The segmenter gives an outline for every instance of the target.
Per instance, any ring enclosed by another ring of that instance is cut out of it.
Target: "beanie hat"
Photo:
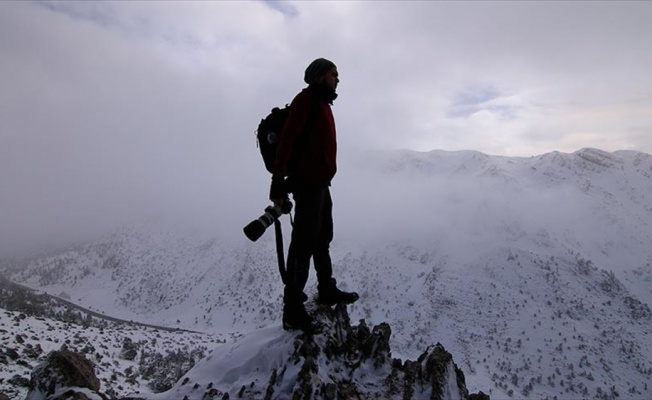
[[[306,69],[304,77],[304,81],[308,84],[314,83],[318,79],[325,75],[328,71],[335,67],[336,67],[334,63],[324,58],[318,58],[313,61]]]

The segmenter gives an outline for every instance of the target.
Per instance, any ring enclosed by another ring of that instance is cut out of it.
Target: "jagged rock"
[[[344,306],[338,306],[334,309],[321,307],[318,312],[318,318],[326,327],[321,335],[299,337],[301,345],[293,355],[294,362],[303,363],[292,393],[293,398],[303,398],[314,394],[318,398],[331,399],[362,398],[386,398],[419,399],[423,398],[438,399],[464,398],[468,395],[462,371],[453,363],[452,356],[439,344],[430,347],[415,361],[402,362],[392,359],[390,346],[391,328],[387,323],[381,323],[370,330],[363,319],[357,326],[351,326],[349,316]]]
[[[392,359],[390,346],[391,328],[386,322],[369,328],[363,319],[353,327],[345,306],[341,305],[332,308],[309,305],[309,310],[323,327],[321,331],[313,335],[283,332],[280,327],[264,329],[231,345],[218,348],[215,352],[200,363],[196,375],[192,370],[172,390],[160,394],[163,398],[214,399],[218,394],[226,398],[259,399],[316,399],[330,400],[363,399],[429,399],[438,400],[467,399],[471,398],[485,400],[485,397],[470,397],[466,387],[464,374],[455,364],[452,357],[441,344],[428,347],[416,361]],[[206,380],[205,370],[215,371],[211,381]]]
[[[30,391],[25,400],[45,399],[50,400],[66,400],[70,399],[79,400],[89,399],[88,395],[107,399],[107,397],[99,393],[100,383],[94,372],[94,364],[81,354],[68,351],[54,351],[47,355],[46,361],[35,368],[32,372],[30,384]]]

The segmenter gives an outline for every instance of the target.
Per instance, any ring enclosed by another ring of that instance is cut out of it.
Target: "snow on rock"
[[[220,346],[188,372],[170,391],[149,396],[148,400],[160,400],[174,398],[191,400],[232,398],[255,399],[293,399],[297,398],[328,399],[354,398],[359,399],[466,399],[468,395],[463,372],[455,365],[451,355],[439,344],[427,348],[416,361],[392,359],[390,345],[391,327],[385,323],[369,328],[363,320],[352,327],[345,305],[333,308],[318,307],[313,311],[316,319],[323,326],[320,332],[313,335],[285,332],[277,325],[255,331],[232,343]]]
[[[45,362],[36,367],[31,374],[30,387],[32,387],[25,400],[62,400],[71,398],[78,399],[92,399],[107,400],[106,396],[98,393],[100,388],[100,381],[94,373],[94,364],[81,354],[69,351],[54,351],[49,354]]]

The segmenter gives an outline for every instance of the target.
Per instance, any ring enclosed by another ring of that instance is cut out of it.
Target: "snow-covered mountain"
[[[76,353],[92,362],[95,367],[93,372],[102,388],[102,392],[113,398],[127,394],[167,390],[197,362],[203,358],[219,343],[231,342],[235,337],[144,326],[126,321],[111,321],[94,316],[67,303],[41,293],[37,293],[0,278],[0,399],[25,399],[31,382],[31,373],[54,351],[68,351]],[[33,399],[44,398],[34,395]]]
[[[587,148],[572,154],[552,153],[526,158],[497,157],[475,152],[410,152],[376,154],[349,164],[344,161],[334,188],[336,236],[332,250],[336,276],[341,286],[359,291],[362,298],[348,309],[353,320],[364,318],[374,324],[386,321],[393,327],[392,347],[395,357],[416,358],[427,345],[441,342],[465,372],[469,391],[493,389],[492,398],[652,398],[652,243],[652,155],[628,151],[610,153]],[[238,231],[230,238],[180,230],[152,221],[120,229],[98,242],[4,269],[11,280],[67,299],[79,305],[124,319],[223,334],[249,332],[280,323],[282,286],[276,269],[273,234],[267,233],[259,242],[251,243]],[[307,290],[314,294],[314,275]]]

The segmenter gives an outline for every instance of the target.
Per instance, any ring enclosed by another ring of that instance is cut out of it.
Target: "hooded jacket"
[[[276,160],[274,166],[274,175],[283,176],[288,176],[292,186],[299,185],[318,186],[325,187],[329,186],[337,170],[336,161],[337,148],[335,123],[331,108],[332,102],[337,95],[332,91],[322,86],[310,85],[295,96],[290,106],[290,111],[282,132],[276,155]]]

